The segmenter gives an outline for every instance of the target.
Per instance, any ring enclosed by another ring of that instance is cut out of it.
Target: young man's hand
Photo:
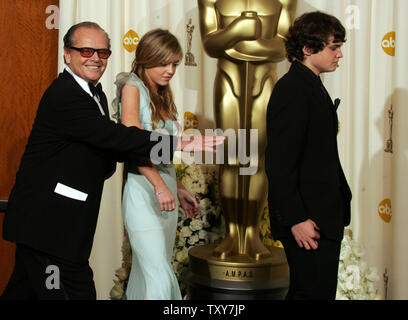
[[[318,249],[318,244],[317,240],[320,239],[320,233],[316,230],[320,230],[316,223],[310,219],[307,220],[293,226],[292,226],[291,230],[293,235],[299,246],[299,247],[304,248],[307,250],[313,249],[314,250]]]

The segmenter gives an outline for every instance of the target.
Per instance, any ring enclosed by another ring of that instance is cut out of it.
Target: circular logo
[[[378,211],[379,215],[383,221],[384,220],[387,224],[388,223],[391,221],[392,214],[391,205],[391,200],[387,198],[380,202],[380,203],[378,206]]]
[[[191,129],[197,129],[198,127],[198,120],[196,115],[190,112],[185,112],[184,117],[184,130]]]
[[[129,30],[125,35],[123,38],[123,45],[125,49],[129,52],[132,52],[136,50],[138,43],[140,39],[138,35],[135,31],[131,30]]]
[[[388,33],[383,37],[381,45],[385,53],[391,56],[395,56],[396,40],[396,34],[394,31]]]

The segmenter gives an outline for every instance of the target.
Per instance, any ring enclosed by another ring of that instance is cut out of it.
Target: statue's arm
[[[285,38],[288,33],[289,29],[293,22],[295,17],[297,2],[297,0],[278,0],[280,1],[282,5],[282,9],[278,24],[277,35],[280,37]]]
[[[216,0],[198,0],[198,5],[200,24],[200,31],[203,44],[205,50],[209,56],[217,58],[225,56],[225,51],[231,48],[240,41],[247,40],[256,40],[260,35],[260,21],[258,17],[239,16],[228,25],[223,28],[219,25],[216,8],[215,6]]]
[[[229,50],[229,55],[236,57],[241,56],[242,61],[243,60],[279,62],[285,57],[285,49],[283,39],[287,34],[292,23],[295,15],[297,0],[280,0],[282,7],[281,13],[279,17],[277,28],[277,34],[271,39],[261,39],[254,41],[241,41],[234,46],[232,50]],[[262,26],[263,28],[268,26]]]

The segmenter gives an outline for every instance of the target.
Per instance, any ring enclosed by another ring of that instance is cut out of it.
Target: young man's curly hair
[[[287,57],[290,62],[297,60],[301,62],[304,60],[304,55],[303,50],[304,46],[308,47],[314,53],[321,51],[329,42],[330,36],[334,36],[334,42],[346,42],[345,38],[346,32],[340,21],[336,17],[318,11],[314,12],[306,13],[296,19],[294,23],[290,28],[285,41],[285,45],[287,53]]]

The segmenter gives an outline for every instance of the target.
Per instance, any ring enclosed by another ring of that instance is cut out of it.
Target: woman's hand
[[[184,210],[187,218],[192,218],[199,214],[200,212],[197,201],[196,200],[184,187],[179,187],[178,190],[178,196],[181,206]]]
[[[163,211],[173,211],[176,207],[175,199],[172,193],[169,188],[165,185],[162,186],[158,188],[155,187],[155,192],[156,198],[160,206],[160,210]]]

